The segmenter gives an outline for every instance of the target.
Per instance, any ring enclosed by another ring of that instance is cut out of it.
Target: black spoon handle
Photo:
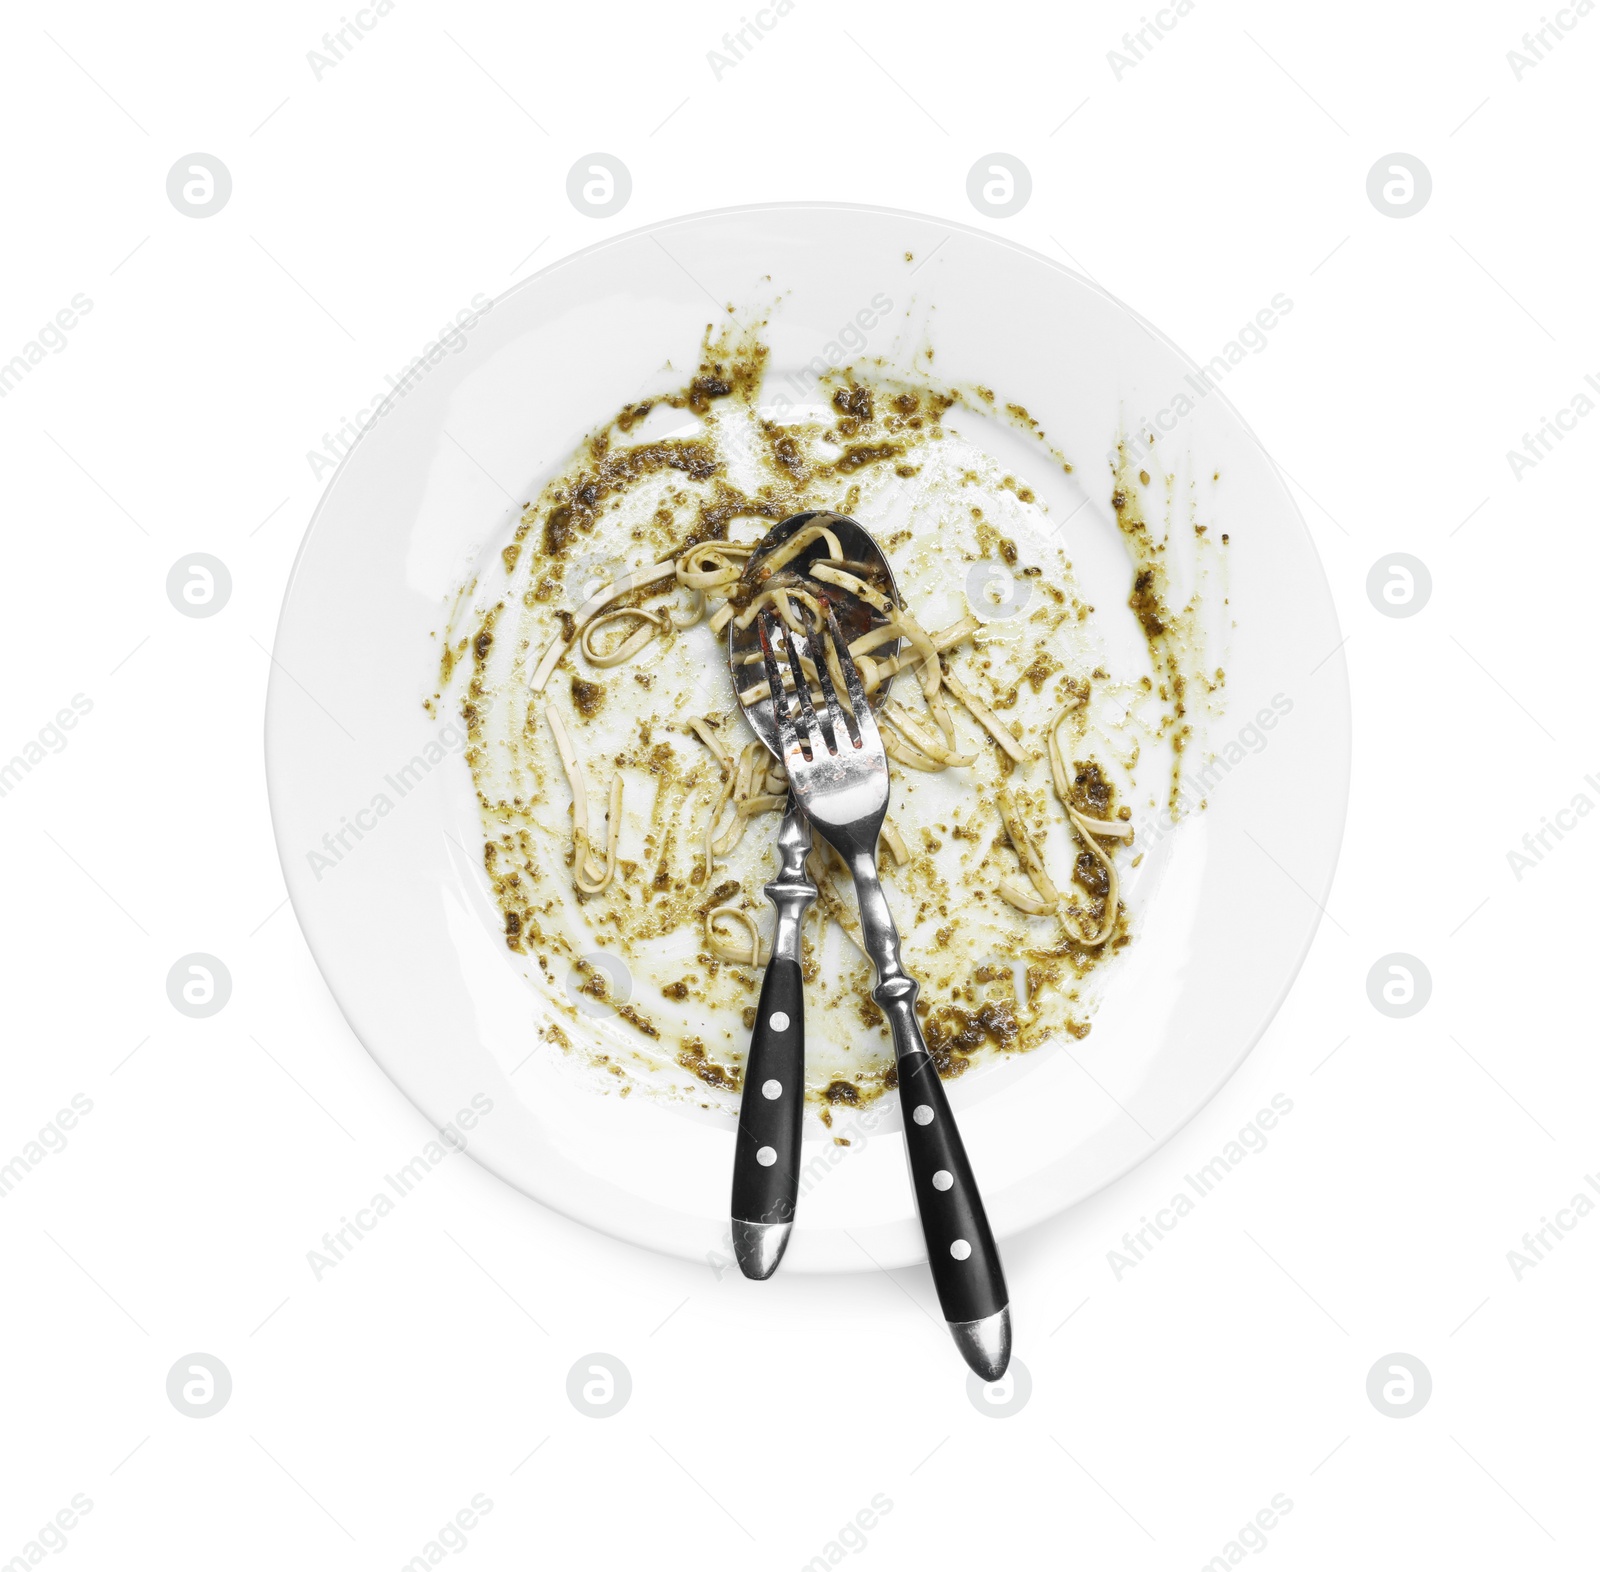
[[[801,966],[794,958],[774,955],[767,967],[746,1062],[734,1167],[731,1212],[734,1220],[767,1224],[792,1222],[797,1194],[804,1095],[804,1022]]]
[[[818,892],[804,870],[812,844],[810,826],[792,799],[778,834],[779,873],[764,889],[776,910],[772,957],[767,966],[745,1068],[733,1173],[731,1224],[736,1258],[744,1275],[759,1280],[769,1277],[781,1259],[793,1224],[798,1188],[804,1091],[804,1020],[801,923]]]

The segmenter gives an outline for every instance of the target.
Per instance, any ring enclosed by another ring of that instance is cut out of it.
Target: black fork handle
[[[1004,1373],[1010,1350],[1009,1300],[1000,1258],[974,1174],[934,1062],[927,1049],[914,1009],[919,988],[902,963],[898,933],[878,879],[873,852],[862,852],[850,858],[864,937],[878,974],[872,996],[888,1020],[894,1042],[909,1168],[933,1278],[943,1313],[968,1364],[988,1380],[995,1381]]]

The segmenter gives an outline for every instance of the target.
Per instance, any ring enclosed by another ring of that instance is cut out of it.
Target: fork
[[[826,629],[847,691],[854,727],[850,728],[814,626],[805,641],[827,712],[826,722],[819,718],[794,639],[769,611],[759,615],[760,641],[784,765],[793,795],[814,828],[841,854],[853,877],[864,940],[877,974],[872,996],[888,1021],[893,1040],[910,1173],[936,1291],[951,1333],[968,1365],[989,1383],[1001,1379],[1012,1350],[1009,1305],[1001,1264],[970,1163],[914,1011],[919,986],[903,965],[899,936],[877,874],[876,849],[891,795],[885,748],[832,605],[827,606]],[[780,637],[794,681],[795,711],[790,714],[774,648]]]

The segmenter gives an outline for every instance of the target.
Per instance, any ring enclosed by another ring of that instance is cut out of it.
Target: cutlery
[[[744,1275],[760,1281],[771,1276],[781,1260],[792,1229],[798,1190],[804,1091],[804,1023],[800,923],[818,891],[804,869],[812,844],[811,828],[791,792],[778,837],[779,873],[763,890],[777,912],[771,959],[766,971],[745,1066],[730,1208],[734,1255]],[[730,624],[728,658],[736,695],[753,730],[775,760],[781,757],[777,731],[769,705],[744,705],[741,690],[754,674],[758,683],[761,657],[753,629]],[[745,569],[748,578],[776,548],[810,524],[827,524],[853,557],[879,558],[875,542],[858,523],[843,516],[812,511],[792,516],[775,525],[757,546]],[[861,632],[883,624],[885,617],[850,597]],[[798,571],[823,549],[820,542],[793,560]],[[892,585],[885,562],[882,577]]]
[[[876,850],[891,795],[886,752],[831,598],[825,600],[826,630],[811,628],[805,643],[828,714],[820,720],[792,633],[766,610],[756,620],[770,698],[754,708],[769,712],[776,732],[793,802],[847,863],[855,886],[864,943],[877,971],[872,996],[889,1023],[894,1045],[910,1172],[936,1290],[952,1336],[969,1366],[988,1382],[1000,1379],[1009,1363],[1012,1327],[1003,1271],[973,1172],[914,1011],[919,986],[903,965],[898,932],[878,878]],[[853,726],[848,725],[821,640],[831,639],[847,692]],[[774,647],[780,643],[787,656],[797,701],[791,715]]]
[[[798,1185],[804,1091],[804,1012],[801,964],[801,924],[818,891],[804,869],[812,844],[811,828],[791,792],[777,840],[779,872],[763,889],[776,910],[776,926],[745,1066],[732,1186],[731,1224],[735,1257],[744,1275],[760,1281],[770,1277],[782,1258],[792,1229]]]

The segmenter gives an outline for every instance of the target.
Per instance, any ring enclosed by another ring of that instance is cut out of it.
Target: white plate
[[[949,1088],[999,1239],[1069,1207],[1150,1155],[1217,1091],[1265,1029],[1304,958],[1332,878],[1343,827],[1349,774],[1348,684],[1329,589],[1305,526],[1273,466],[1219,392],[1194,399],[1193,366],[1148,325],[1094,285],[1042,257],[975,230],[919,216],[833,204],[790,204],[697,215],[618,237],[561,262],[505,294],[394,399],[341,463],[302,543],[281,616],[267,706],[268,779],[276,835],[295,912],[349,1023],[383,1068],[436,1125],[461,1127],[474,1157],[531,1196],[606,1233],[694,1259],[723,1250],[734,1135],[731,1120],[689,1116],[645,1097],[598,1097],[537,1047],[542,1004],[510,963],[476,852],[482,840],[452,727],[424,713],[450,596],[593,423],[659,382],[665,362],[690,367],[715,302],[769,306],[770,378],[853,355],[857,312],[879,317],[866,352],[907,361],[931,341],[942,381],[985,384],[1029,410],[1070,457],[1088,502],[1073,524],[1090,555],[1121,549],[1108,498],[1116,438],[1186,395],[1195,405],[1153,448],[1153,468],[1205,478],[1205,514],[1230,535],[1227,709],[1210,734],[1222,758],[1200,785],[1209,805],[1160,837],[1161,876],[1086,1040],[1046,1048]],[[846,1148],[818,1139],[785,1271],[830,1271],[912,1263],[923,1255],[894,1117]],[[1276,725],[1255,723],[1278,698]]]

